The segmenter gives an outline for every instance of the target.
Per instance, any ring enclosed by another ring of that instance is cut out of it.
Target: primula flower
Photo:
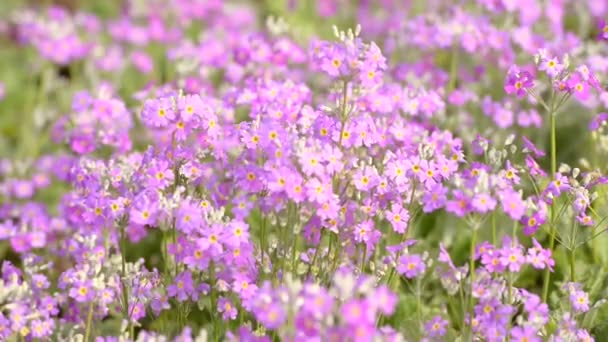
[[[362,324],[369,323],[373,318],[373,310],[370,310],[369,304],[364,300],[356,299],[352,299],[345,302],[342,306],[340,310],[343,321],[347,324],[354,326]]]
[[[82,303],[91,301],[95,296],[95,291],[92,286],[92,281],[78,281],[73,284],[69,292],[69,296],[73,298],[78,302]]]
[[[333,195],[331,184],[328,180],[321,180],[317,178],[311,178],[306,184],[306,193],[310,201],[322,204],[330,199],[329,198]]]
[[[238,274],[235,278],[233,282],[232,289],[238,294],[239,294],[242,299],[249,299],[253,297],[256,293],[258,288],[256,284],[244,275]]]
[[[446,206],[446,211],[458,217],[463,217],[472,210],[470,200],[462,191],[458,190],[454,190],[453,195],[453,199],[447,201]]]
[[[200,228],[203,222],[201,209],[199,205],[191,201],[184,200],[181,204],[176,213],[176,228],[182,232],[187,234]]]
[[[562,175],[558,172],[555,176],[555,178],[549,185],[546,189],[547,192],[551,193],[554,197],[558,197],[562,192],[567,191],[571,188],[567,177]]]
[[[506,79],[504,88],[507,94],[515,94],[519,97],[523,97],[526,93],[528,89],[533,88],[534,84],[532,75],[528,72],[519,70],[516,66],[513,66],[509,69],[508,74]]]
[[[603,20],[600,22],[599,29],[599,39],[608,41],[608,20]]]
[[[354,184],[357,190],[365,192],[370,191],[373,187],[377,185],[378,178],[377,171],[373,168],[367,167],[362,170],[357,171],[354,176]]]
[[[178,274],[175,278],[173,283],[167,287],[167,293],[169,297],[176,297],[178,301],[183,302],[191,298],[196,301],[197,295],[195,290],[191,272],[189,271],[185,271]]]
[[[514,245],[505,242],[505,246],[500,250],[500,260],[501,264],[507,268],[511,272],[519,272],[523,264],[525,264],[526,260],[521,247],[516,241]]]
[[[487,193],[482,193],[475,195],[471,203],[472,207],[478,212],[483,214],[493,210],[496,206],[496,200]]]
[[[346,74],[348,70],[346,56],[342,48],[335,44],[325,49],[326,55],[322,59],[320,67],[325,72],[330,76],[335,77],[342,76]]]
[[[173,120],[175,119],[175,113],[173,103],[172,104],[173,99],[168,97],[163,98],[147,100],[144,104],[141,116],[143,123],[157,128],[165,127]]]
[[[516,220],[520,220],[524,214],[526,210],[525,202],[521,199],[521,193],[510,190],[503,190],[499,195],[502,205],[503,210],[511,219]]]
[[[539,66],[539,70],[544,71],[546,72],[549,77],[554,78],[562,71],[564,70],[564,68],[563,64],[559,63],[558,59],[554,57],[555,58],[545,58],[541,61]]]
[[[378,311],[385,315],[392,315],[397,305],[398,299],[397,295],[392,292],[388,286],[382,285],[375,289],[373,296],[374,299],[371,304],[377,306]]]
[[[584,226],[593,226],[595,223],[592,217],[591,216],[584,213],[578,214],[576,218],[579,223]]]
[[[423,212],[427,213],[432,212],[441,208],[446,204],[447,199],[447,195],[448,189],[438,182],[436,185],[430,186],[424,194],[422,199],[423,205]]]
[[[571,304],[574,310],[578,313],[587,312],[589,309],[589,301],[587,293],[581,290],[576,290],[572,292],[571,292],[569,297],[570,301]]]
[[[146,195],[141,195],[143,196],[138,196],[134,202],[129,215],[131,222],[141,225],[154,225],[157,217],[158,211],[158,203],[154,201]]]
[[[196,240],[196,245],[204,251],[208,252],[213,258],[221,254],[223,250],[222,242],[224,241],[225,237],[225,232],[223,227],[219,224],[213,224],[212,226],[207,228],[203,230],[203,237]]]
[[[416,254],[405,254],[407,255],[402,255],[398,261],[397,270],[407,278],[411,279],[416,277],[422,273],[426,270],[426,266],[424,262],[420,256]]]
[[[567,83],[568,88],[578,100],[583,101],[587,100],[590,96],[590,85],[585,81],[579,72],[573,74],[568,78]]]
[[[432,338],[442,337],[446,334],[447,330],[448,321],[447,321],[438,315],[433,317],[434,318],[427,322],[426,321],[425,328],[426,335]]]
[[[386,212],[385,215],[387,219],[392,225],[394,231],[401,234],[405,233],[406,229],[408,228],[407,225],[409,218],[409,214],[406,209],[405,209],[398,204],[392,204],[392,210]]]
[[[230,302],[230,300],[224,297],[220,297],[218,300],[217,307],[218,312],[222,313],[222,319],[226,321],[236,319],[237,315],[237,310],[235,306]]]
[[[493,249],[488,249],[486,252],[481,254],[481,262],[488,271],[489,272],[493,272],[500,273],[504,271],[505,267],[501,260],[501,255],[499,250]]]
[[[552,257],[551,249],[544,249],[537,240],[533,238],[533,243],[535,247],[528,249],[528,255],[526,256],[527,262],[537,269],[543,269],[547,267],[551,270],[553,270],[554,261]]]
[[[542,340],[537,331],[531,326],[515,326],[511,331],[511,337],[512,337],[511,341],[518,342],[541,342]]]

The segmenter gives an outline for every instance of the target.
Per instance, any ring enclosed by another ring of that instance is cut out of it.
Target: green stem
[[[365,267],[365,263],[367,256],[367,248],[366,244],[363,244],[363,253],[361,261],[360,270],[361,274],[365,273],[364,272]]]
[[[458,66],[458,58],[459,46],[457,42],[454,42],[452,48],[452,53],[450,61],[450,65],[449,80],[446,95],[449,95],[456,87],[457,76]]]
[[[89,340],[91,329],[93,314],[94,303],[92,300],[91,303],[89,305],[87,317],[86,327],[85,329],[84,342],[88,342]]]
[[[307,278],[311,275],[312,269],[314,265],[316,262],[319,252],[321,248],[319,247],[321,246],[324,234],[322,233],[325,231],[322,231],[321,236],[320,236],[318,245],[316,246],[314,255],[312,260],[309,264],[309,266],[306,275]]]
[[[508,271],[508,288],[507,301],[507,305],[511,305],[511,304],[513,300],[512,296],[513,290],[513,278],[514,274],[510,271]],[[518,221],[514,220],[516,221],[513,221],[512,236],[512,240],[511,242],[512,246],[515,246],[515,241],[517,237],[517,233]],[[510,341],[511,319],[508,320],[507,329],[507,341]]]
[[[260,239],[261,259],[260,266],[261,264],[261,272],[262,276],[263,276],[265,272],[264,270],[265,268],[264,263],[265,257],[265,253],[266,245],[265,247],[266,241],[266,219],[264,215],[262,214],[261,232]]]
[[[334,257],[332,265],[331,270],[328,274],[329,281],[331,281],[331,277],[335,272],[338,266],[338,264],[340,257],[341,251],[341,247],[342,245],[340,240],[339,233],[335,233],[335,250]]]
[[[512,299],[513,278],[513,273],[509,271],[508,272],[508,286],[507,301],[507,305],[511,305]],[[511,316],[508,320],[507,327],[507,341],[511,340],[510,339],[511,323]]]
[[[477,225],[473,227],[471,240],[470,251],[469,269],[470,275],[470,289],[468,311],[470,319],[473,317],[474,307],[474,299],[473,295],[474,291],[475,273],[475,251],[477,236]],[[471,336],[473,335],[472,326],[471,327]]]
[[[294,275],[297,274],[296,265],[297,244],[298,236],[297,234],[296,234],[294,234],[294,239],[293,244],[291,257],[291,261],[292,271]]]
[[[217,295],[215,289],[216,279],[215,264],[213,260],[209,264],[210,280],[210,286],[211,306],[210,313],[212,318],[213,324],[213,332],[214,340],[220,341],[220,338],[217,313],[213,311],[217,306]]]
[[[417,294],[416,292],[417,298],[417,303],[416,308],[417,306],[417,312],[418,326],[421,330],[421,332],[423,328],[422,319],[422,312],[421,307],[422,309],[421,296],[421,292],[420,279],[417,279]]]
[[[407,239],[408,233],[412,230],[413,230],[411,226],[410,228],[410,223],[412,219],[413,215],[411,211],[413,205],[415,192],[417,186],[417,182],[414,180],[412,187],[412,190],[410,196],[410,200],[408,205],[408,209],[409,217],[407,222],[407,226],[405,234],[403,234],[402,238],[400,243],[402,243]],[[390,288],[392,279],[394,277],[395,273],[395,268],[392,268],[389,274],[389,276],[387,282],[387,284]],[[401,255],[401,251],[402,250],[398,251],[396,255],[395,262],[397,262]]]
[[[120,237],[121,257],[121,276],[120,278],[122,287],[123,305],[123,313],[124,319],[126,319],[128,323],[127,328],[130,332],[131,325],[132,325],[129,313],[129,296],[128,294],[129,290],[126,283],[126,245],[125,228],[123,224],[120,231],[121,233]],[[134,336],[129,336],[130,338],[134,338]]]
[[[497,239],[496,232],[496,213],[497,212],[493,211],[491,217],[492,235],[492,242],[493,246],[496,246]]]
[[[549,111],[551,136],[551,176],[553,180],[557,171],[556,144],[556,119],[553,110],[553,102],[551,105],[551,110]],[[555,199],[553,199],[550,209],[551,213],[550,227],[549,246],[550,251],[553,253],[555,245],[556,226],[555,217]],[[543,302],[546,302],[547,300],[549,290],[550,276],[551,271],[548,266],[545,270],[544,277],[542,297]]]
[[[572,244],[571,242],[570,259],[570,265],[571,281],[573,282],[577,281],[575,279],[576,272],[575,274],[575,261],[576,247],[577,249],[576,242],[576,234],[577,236],[576,228],[577,228],[575,219],[573,219],[571,230],[571,238]]]
[[[571,251],[570,256],[570,263],[571,281],[574,282],[575,282],[575,251],[574,247]]]
[[[346,105],[348,93],[348,81],[343,81],[342,97],[340,118],[341,126],[339,139],[338,146],[339,144],[339,149],[341,150],[343,149],[342,142],[345,128],[347,120],[347,112]]]

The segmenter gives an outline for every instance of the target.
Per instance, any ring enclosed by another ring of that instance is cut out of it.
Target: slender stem
[[[421,330],[421,332],[423,328],[422,319],[422,312],[421,307],[422,309],[421,296],[421,283],[420,279],[416,279],[417,285],[417,290],[416,295],[417,299],[417,303],[416,308],[417,306],[417,312],[418,326]]]
[[[497,212],[493,211],[491,217],[492,235],[492,243],[495,247],[496,245],[497,240],[496,231],[496,213]]]
[[[570,256],[570,265],[571,281],[573,282],[577,281],[575,279],[575,250],[574,247],[571,251]]]
[[[122,287],[123,305],[123,313],[124,319],[126,319],[128,323],[127,328],[129,331],[132,324],[129,313],[129,290],[126,283],[126,244],[125,229],[124,225],[121,225],[120,245],[121,249],[121,276],[120,278]],[[129,336],[130,338],[134,338],[134,336]]]
[[[512,296],[513,290],[513,281],[514,273],[510,271],[508,271],[508,286],[507,301],[507,305],[511,305],[511,304],[513,300]],[[512,247],[514,247],[516,242],[517,234],[518,221],[514,220],[513,222],[512,235],[512,242],[511,240]],[[507,329],[507,341],[510,341],[511,319],[508,320]]]
[[[339,149],[342,150],[343,149],[342,142],[345,128],[347,120],[347,110],[346,105],[348,93],[348,82],[344,80],[343,84],[342,95],[342,99],[340,111],[340,118],[341,126],[339,139],[338,146],[339,144]]]
[[[344,79],[342,89],[342,97],[340,107],[340,125],[341,123],[338,145],[339,150],[342,152],[344,151],[342,143],[345,129],[348,118],[347,104],[348,96],[348,81]],[[336,244],[335,249],[335,254],[334,259],[331,270],[329,274],[331,276],[334,272],[337,267],[338,260],[340,256],[341,251],[340,250],[340,240],[337,236],[335,240],[330,237],[327,248],[331,251],[334,243]],[[334,192],[338,192],[340,188],[340,182],[335,173],[332,179],[332,187]],[[344,192],[348,186],[348,182],[344,187]]]
[[[508,286],[507,301],[507,305],[511,305],[512,301],[513,278],[513,273],[510,271],[508,271]],[[507,341],[511,340],[510,339],[511,323],[511,317],[509,317],[507,325]]]
[[[335,250],[334,257],[331,269],[329,273],[328,274],[329,281],[331,281],[331,277],[335,272],[338,266],[339,261],[341,252],[341,249],[342,245],[340,240],[339,233],[335,233]]]
[[[552,95],[551,107],[549,111],[550,122],[551,150],[551,176],[554,180],[557,171],[556,144],[556,119],[554,109],[553,97]],[[553,253],[555,245],[556,226],[555,217],[555,199],[553,199],[550,209],[551,212],[549,244],[550,251]],[[550,270],[547,266],[545,270],[543,287],[542,298],[543,302],[546,302],[548,297],[550,278]]]
[[[94,303],[92,300],[91,303],[89,305],[87,317],[86,327],[85,329],[84,342],[88,342],[89,340],[91,329],[93,314]]]
[[[412,229],[413,228],[409,226],[413,216],[414,216],[411,211],[414,200],[414,197],[417,185],[417,182],[414,180],[412,187],[412,190],[410,196],[410,200],[408,206],[408,210],[409,218],[408,218],[406,231],[403,235],[400,243],[403,243],[407,238],[408,234]],[[388,281],[387,279],[387,284],[390,288],[392,279],[394,277],[395,273],[395,268],[392,268],[389,274]],[[402,250],[398,251],[395,258],[395,262],[397,262],[401,255],[401,251]]]
[[[324,230],[323,230],[319,239],[319,242],[315,249],[315,252],[312,260],[309,264],[309,265],[306,276],[308,277],[311,275],[312,269],[315,263],[319,253],[323,238],[324,233],[323,235]]]
[[[475,251],[477,236],[477,226],[474,226],[473,228],[471,240],[470,251],[469,269],[470,275],[470,289],[468,311],[470,317],[473,317],[474,305],[474,299],[473,292],[474,294],[475,271]],[[472,330],[471,334],[472,336]],[[472,329],[472,325],[471,328]]]
[[[260,263],[261,267],[261,274],[264,275],[265,271],[265,262],[266,238],[266,219],[264,215],[262,214],[261,232],[260,239],[261,259]]]
[[[215,263],[212,259],[209,266],[210,286],[211,286],[210,290],[211,302],[211,315],[213,323],[213,335],[211,335],[215,337],[215,340],[220,340],[220,336],[219,332],[218,321],[217,313],[212,311],[217,307],[217,295],[215,290],[216,280]]]
[[[576,244],[576,237],[577,233],[576,230],[577,228],[575,218],[574,218],[572,223],[571,232],[571,239],[570,260],[570,265],[571,281],[573,282],[577,281],[575,279],[576,272],[575,274],[575,257],[577,245]]]
[[[297,244],[298,236],[297,234],[296,234],[294,234],[294,239],[293,244],[291,257],[291,261],[292,271],[294,275],[297,274],[296,265]]]
[[[364,242],[363,247],[363,253],[361,261],[360,270],[361,274],[363,274],[365,269],[365,263],[367,256],[367,246]]]
[[[452,48],[452,53],[450,61],[450,65],[449,78],[447,90],[446,95],[449,95],[456,87],[457,76],[458,66],[458,60],[459,46],[457,42],[454,42]]]
[[[459,295],[461,304],[462,312],[462,330],[464,334],[468,334],[467,328],[468,330],[467,319],[467,304],[465,301],[464,286],[464,282],[460,282],[459,287]],[[469,317],[469,322],[472,318],[473,317]],[[472,328],[471,330],[471,336],[473,333]]]

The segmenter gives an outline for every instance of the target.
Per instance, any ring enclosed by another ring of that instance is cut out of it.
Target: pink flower
[[[405,233],[407,227],[407,223],[409,219],[409,214],[406,209],[405,209],[400,205],[396,203],[392,205],[392,210],[386,211],[385,215],[387,219],[392,225],[394,231],[401,234]]]

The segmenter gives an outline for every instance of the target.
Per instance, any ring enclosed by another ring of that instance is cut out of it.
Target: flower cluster
[[[589,10],[569,2],[476,1],[476,7],[435,0],[420,8],[390,1],[363,1],[356,10],[343,1],[319,1],[315,10],[303,2],[289,1],[283,13],[305,11],[319,19],[311,29],[317,37],[309,37],[292,22],[269,16],[263,28],[258,14],[279,10],[241,2],[182,0],[130,0],[108,17],[54,6],[16,10],[0,31],[15,42],[8,49],[33,64],[32,92],[19,91],[7,80],[6,103],[24,102],[25,114],[18,130],[5,129],[9,156],[0,160],[0,340],[161,341],[229,340],[234,341],[444,341],[448,340],[521,341],[587,341],[606,333],[596,319],[605,302],[602,291],[604,222],[608,215],[604,173],[608,95],[602,86],[608,66],[595,32],[583,22],[577,35],[570,28],[569,9],[605,16],[608,8],[588,0]],[[323,38],[325,22],[343,18],[364,24],[344,33],[333,26],[335,39]],[[582,123],[592,142],[578,149],[587,139],[566,134]],[[603,26],[599,38],[608,39]],[[0,83],[0,100],[6,95]]]

